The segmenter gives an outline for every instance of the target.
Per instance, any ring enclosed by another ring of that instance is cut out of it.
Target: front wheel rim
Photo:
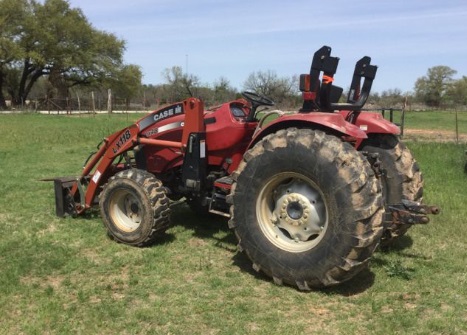
[[[127,232],[131,232],[136,230],[140,226],[142,219],[142,204],[140,199],[134,194],[128,190],[123,189],[119,189],[114,192],[110,201],[109,206],[109,211],[110,217],[113,222],[117,228],[123,231]]]
[[[256,202],[257,219],[262,232],[271,243],[282,250],[295,253],[307,251],[317,246],[325,234],[328,226],[328,212],[324,196],[317,185],[310,178],[298,173],[289,172],[276,174],[266,182],[260,192]]]

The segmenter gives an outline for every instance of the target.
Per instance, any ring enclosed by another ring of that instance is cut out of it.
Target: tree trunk
[[[23,70],[20,81],[19,85],[18,90],[16,94],[12,94],[12,104],[17,105],[26,103],[27,98],[33,86],[36,82],[44,73],[42,68],[37,68],[30,64],[29,59],[24,60]]]
[[[4,110],[7,109],[5,98],[3,92],[4,75],[3,72],[0,71],[0,110]]]
[[[42,70],[43,69],[36,69],[32,74],[27,85],[26,86],[23,90],[23,94],[21,97],[22,101],[25,103],[33,86],[40,77],[44,74]]]
[[[25,102],[24,96],[25,94],[25,90],[27,79],[31,71],[30,66],[29,60],[25,58],[24,62],[23,69],[18,89],[17,95],[14,96],[16,97],[12,97],[12,101],[15,105],[19,105]]]

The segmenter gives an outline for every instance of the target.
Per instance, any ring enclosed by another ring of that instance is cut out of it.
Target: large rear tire
[[[382,166],[383,171],[381,180],[383,191],[383,197],[385,206],[396,204],[400,204],[404,200],[408,200],[421,202],[423,198],[423,177],[419,167],[411,152],[396,136],[388,134],[378,134],[372,136],[364,142],[361,150],[373,153],[378,153]],[[389,246],[406,233],[412,224],[392,224],[387,228],[383,234],[381,242],[381,246]]]
[[[267,136],[246,153],[242,162],[233,176],[234,182],[228,201],[232,202],[229,226],[234,229],[239,242],[239,249],[244,251],[253,263],[254,269],[272,277],[275,283],[292,285],[301,290],[335,285],[350,279],[367,266],[368,262],[379,242],[382,232],[382,201],[380,184],[366,159],[350,145],[320,131],[305,129],[288,128]]]
[[[130,169],[118,173],[110,179],[100,196],[100,208],[102,217],[110,237],[119,242],[134,246],[143,247],[153,244],[157,237],[161,234],[169,227],[170,219],[170,215],[169,200],[163,187],[161,182],[148,172],[136,169]]]

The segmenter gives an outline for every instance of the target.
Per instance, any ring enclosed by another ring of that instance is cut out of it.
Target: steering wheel
[[[274,101],[264,96],[261,96],[253,92],[245,91],[241,93],[243,97],[244,97],[253,104],[257,105],[256,106],[256,107],[261,106],[271,106],[275,105]]]
[[[271,106],[275,105],[274,101],[271,99],[264,96],[259,95],[253,92],[245,91],[241,93],[244,98],[248,100],[251,104],[252,106],[250,114],[248,116],[247,121],[253,121],[256,113],[256,109],[260,106]]]

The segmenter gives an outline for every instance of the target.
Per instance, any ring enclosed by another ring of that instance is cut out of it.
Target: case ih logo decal
[[[170,109],[163,110],[153,115],[154,121],[156,122],[173,116],[178,115],[183,113],[183,109],[182,109],[181,105],[177,105],[177,106],[169,108]]]
[[[183,104],[177,104],[166,107],[166,108],[159,111],[153,113],[147,116],[139,122],[139,130],[143,130],[156,123],[162,120],[175,116],[180,115],[184,113]]]

